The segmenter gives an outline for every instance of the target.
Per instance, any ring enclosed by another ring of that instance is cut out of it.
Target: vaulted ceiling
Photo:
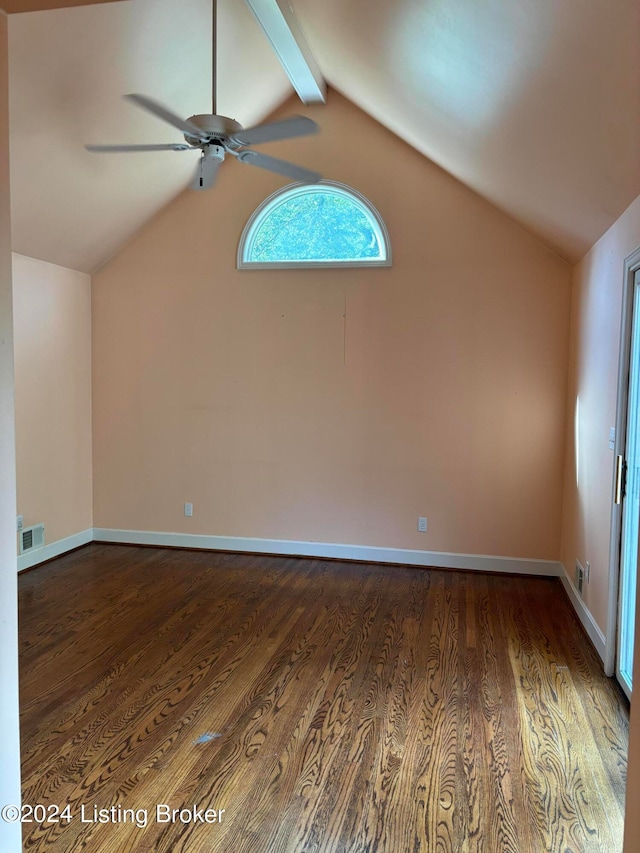
[[[412,0],[290,0],[327,83],[523,225],[568,260],[577,261],[640,192],[640,4],[635,0]],[[15,251],[91,273],[188,183],[197,154],[91,155],[83,149],[85,142],[182,142],[180,134],[120,98],[127,91],[149,94],[184,116],[209,111],[211,95],[211,0],[123,0],[95,5],[11,15],[9,24],[12,226]],[[235,117],[246,126],[261,120],[292,93],[291,85],[244,0],[218,0],[218,112]],[[38,0],[0,0],[8,12],[23,2],[31,9]],[[380,162],[380,169],[393,169],[393,163]]]

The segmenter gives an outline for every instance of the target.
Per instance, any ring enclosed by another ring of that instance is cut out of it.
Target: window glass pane
[[[380,227],[374,217],[364,205],[344,192],[316,187],[291,190],[267,207],[255,224],[246,247],[245,260],[253,263],[314,262],[385,261],[386,249]]]

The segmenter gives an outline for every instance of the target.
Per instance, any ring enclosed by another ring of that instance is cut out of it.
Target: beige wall
[[[91,281],[88,275],[14,253],[13,265],[18,512],[23,514],[25,526],[44,521],[48,544],[92,527],[91,380]]]
[[[391,269],[328,271],[236,271],[235,256],[238,235],[256,205],[283,182],[270,174],[232,162],[225,163],[215,192],[182,194],[93,278],[94,440],[94,514],[95,526],[320,541],[552,559],[559,558],[570,267],[518,226],[333,92],[327,107],[308,110],[323,127],[319,137],[269,145],[269,152],[320,168],[324,176],[350,184],[370,198],[385,218],[393,242],[394,264]],[[417,515],[429,516],[429,533],[416,533]],[[183,518],[183,501],[194,502],[194,519]]]
[[[17,583],[15,543],[16,492],[15,488],[14,396],[12,328],[11,240],[10,219],[8,107],[7,18],[0,10],[0,732],[0,804],[20,803],[20,766],[19,743],[17,608]],[[18,853],[21,849],[21,833],[19,824],[10,824],[0,821],[0,849],[9,853]]]
[[[609,594],[609,549],[614,457],[608,446],[609,427],[615,425],[624,259],[640,246],[640,196],[576,266],[573,275],[571,337],[562,548],[562,560],[570,571],[576,558],[591,561],[591,583],[583,589],[585,602],[603,632],[607,630],[607,610]],[[632,706],[629,753],[624,851],[636,853],[640,836],[640,720],[635,701]],[[640,643],[636,642],[634,668],[634,684],[640,682]],[[636,609],[636,641],[640,636],[640,601]],[[579,397],[579,416],[575,417],[576,401]],[[575,436],[579,436],[577,453]]]
[[[583,593],[585,602],[602,631],[606,634],[609,587],[609,555],[614,456],[608,445],[610,427],[615,426],[624,259],[640,245],[640,196],[635,201],[574,269],[572,304],[570,366],[568,394],[562,557],[565,566],[571,574],[576,559],[591,562],[591,579]]]

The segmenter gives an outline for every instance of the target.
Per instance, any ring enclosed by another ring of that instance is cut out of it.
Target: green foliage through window
[[[240,265],[292,265],[389,264],[389,254],[382,220],[366,200],[345,188],[327,183],[312,185],[296,185],[274,195],[258,209],[248,224],[241,242]]]

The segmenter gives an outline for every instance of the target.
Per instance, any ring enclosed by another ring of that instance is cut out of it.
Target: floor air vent
[[[45,540],[45,531],[44,524],[39,524],[29,527],[23,528],[20,532],[20,554],[26,553],[44,546]]]

